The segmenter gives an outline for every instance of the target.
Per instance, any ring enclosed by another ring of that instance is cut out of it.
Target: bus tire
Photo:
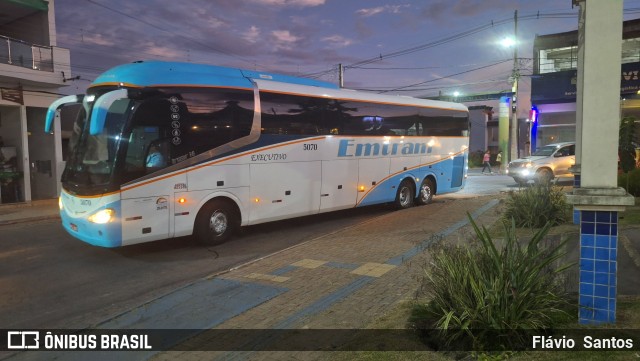
[[[397,191],[396,198],[394,204],[396,208],[401,209],[406,209],[411,207],[414,205],[415,193],[415,186],[413,182],[409,180],[405,179],[400,184]]]
[[[194,234],[198,242],[204,245],[209,246],[217,245],[226,241],[236,232],[239,227],[240,221],[239,213],[236,207],[229,202],[219,199],[214,199],[205,204],[201,209],[196,218],[194,229]]]
[[[425,205],[431,203],[433,196],[435,192],[435,188],[431,179],[425,178],[421,184],[419,193],[416,199],[416,203],[420,205]]]

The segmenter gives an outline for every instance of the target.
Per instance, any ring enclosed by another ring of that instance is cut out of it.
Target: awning
[[[41,11],[48,11],[48,1],[44,0],[3,0],[8,2],[13,3],[20,6],[29,8]]]

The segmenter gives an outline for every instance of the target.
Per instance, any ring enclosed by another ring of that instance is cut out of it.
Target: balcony
[[[33,44],[29,44],[25,42],[0,35],[0,62],[32,69],[37,70],[53,72],[53,52],[51,47],[40,46]]]
[[[0,35],[0,83],[18,84],[50,88],[65,85],[65,77],[71,77],[70,68],[70,59],[69,50],[63,48],[43,46],[29,43],[19,40]],[[18,67],[22,69],[18,71]]]

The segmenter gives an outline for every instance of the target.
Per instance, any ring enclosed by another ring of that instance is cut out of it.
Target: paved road
[[[361,209],[303,218],[251,227],[244,230],[242,236],[228,243],[212,248],[204,248],[195,244],[188,238],[180,238],[115,249],[98,248],[80,242],[65,233],[56,221],[3,226],[0,244],[0,324],[5,328],[84,328],[208,275],[219,272],[316,237],[363,221],[389,211],[389,207],[373,207]]]
[[[506,175],[496,174],[481,174],[479,169],[471,169],[469,172],[469,176],[465,187],[462,191],[451,195],[451,197],[456,198],[474,197],[476,196],[498,194],[504,192],[514,191],[520,188],[518,184],[510,177]],[[554,184],[563,188],[564,190],[569,191],[572,189],[573,179],[563,179],[558,181]]]

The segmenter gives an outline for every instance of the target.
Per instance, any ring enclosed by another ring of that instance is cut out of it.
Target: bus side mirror
[[[98,135],[102,133],[108,112],[109,109],[114,102],[120,99],[128,98],[128,93],[127,89],[119,89],[104,94],[97,99],[95,104],[91,113],[89,130],[91,135]]]
[[[74,103],[80,103],[83,101],[84,95],[69,95],[56,100],[49,107],[46,114],[45,123],[45,130],[44,128],[45,133],[50,133],[52,124],[56,114],[57,110],[64,105]]]

